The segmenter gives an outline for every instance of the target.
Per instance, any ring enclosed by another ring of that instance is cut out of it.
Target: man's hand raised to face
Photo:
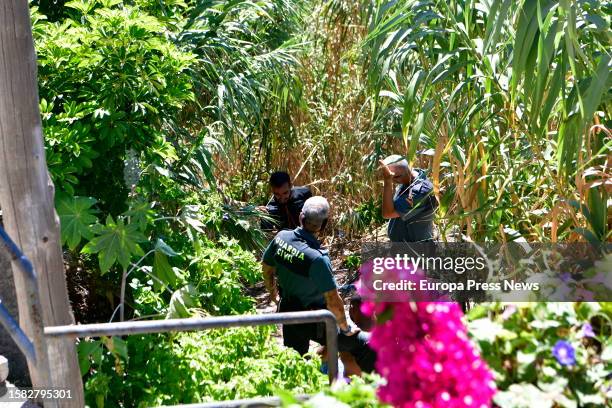
[[[386,181],[391,181],[395,175],[391,170],[388,165],[385,164],[383,160],[379,160],[380,165],[381,167],[379,168],[383,179]]]

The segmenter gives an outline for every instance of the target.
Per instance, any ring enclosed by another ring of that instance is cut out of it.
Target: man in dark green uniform
[[[264,281],[272,299],[276,302],[278,298],[277,285],[280,292],[279,312],[314,310],[327,308],[335,315],[339,328],[338,346],[340,352],[348,352],[352,354],[361,370],[370,372],[374,369],[375,353],[367,345],[369,334],[351,326],[346,319],[343,302],[339,295],[332,271],[332,267],[327,251],[323,250],[315,235],[323,230],[328,220],[329,206],[325,198],[318,196],[307,199],[304,204],[300,217],[301,226],[292,230],[285,230],[278,233],[268,246],[263,257]],[[310,340],[325,345],[325,330],[323,322],[314,324],[283,325],[283,337],[284,345],[293,348],[301,354],[305,354],[308,350]]]
[[[433,221],[435,212],[438,206],[437,200],[433,194],[433,184],[427,178],[423,170],[409,168],[408,162],[400,155],[392,155],[380,161],[384,182],[382,215],[385,219],[390,219],[388,227],[388,235],[391,242],[430,242],[434,240],[433,227]],[[393,193],[393,183],[399,184]]]

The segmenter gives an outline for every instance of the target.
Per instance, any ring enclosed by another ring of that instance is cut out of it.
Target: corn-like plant
[[[595,1],[509,0],[440,0],[372,2],[367,36],[362,44],[376,120],[381,128],[400,132],[405,154],[412,161],[419,147],[433,149],[432,174],[436,194],[441,198],[444,218],[457,219],[468,236],[477,239],[578,239],[578,233],[591,241],[604,241],[610,237],[610,226],[606,215],[611,184],[608,156],[612,142],[606,125],[609,120],[610,59],[609,5]]]

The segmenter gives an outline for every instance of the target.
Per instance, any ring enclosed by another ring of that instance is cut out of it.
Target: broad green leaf
[[[579,227],[580,228],[574,228],[573,231],[581,235],[592,245],[597,248],[601,245],[602,241],[591,231],[587,229]]]
[[[511,91],[514,99],[516,96],[516,91],[521,78],[525,71],[525,67],[528,56],[532,48],[534,38],[538,27],[537,14],[536,10],[537,0],[525,0],[523,6],[519,12],[519,18],[517,24],[517,30],[513,50],[512,73]]]
[[[167,257],[164,253],[160,251],[156,251],[154,255],[154,260],[152,272],[158,279],[168,285],[173,286],[176,281],[176,275],[173,270],[167,259]],[[159,290],[161,286],[157,280],[153,280],[154,286],[156,290]]]
[[[584,118],[585,124],[589,124],[593,119],[593,115],[598,105],[600,104],[603,93],[610,90],[606,86],[610,72],[611,66],[610,67],[611,57],[605,53],[601,57],[588,88],[584,94]]]
[[[82,13],[84,14],[88,14],[95,6],[95,2],[80,0],[73,0],[75,1],[70,1],[64,4],[64,7],[71,8],[78,10]]]
[[[57,211],[60,219],[62,244],[67,244],[72,251],[78,246],[83,238],[90,239],[94,236],[92,225],[99,221],[96,216],[97,210],[90,208],[98,201],[93,198],[87,197],[61,197],[57,203]]]
[[[165,177],[170,177],[170,170],[164,167],[156,165],[153,165],[154,169],[161,175]]]
[[[581,118],[578,113],[574,113],[570,117],[563,121],[559,129],[557,141],[558,145],[557,155],[559,167],[563,169],[567,172],[570,170],[578,151],[577,148],[577,140],[580,136],[579,132],[580,130],[580,122]]]
[[[549,72],[550,62],[555,52],[554,44],[554,40],[557,33],[558,25],[558,21],[555,21],[545,34],[540,33],[538,45],[538,64],[536,82],[533,95],[531,109],[531,124],[534,128],[539,115],[542,101],[544,96],[545,86],[547,80],[549,76]]]
[[[540,124],[539,125],[540,133],[544,133],[547,129],[547,125],[551,113],[557,101],[562,88],[562,84],[564,80],[564,76],[566,72],[566,65],[561,63],[556,68],[554,72],[547,88],[547,93],[543,107],[540,112],[539,117]]]
[[[103,7],[110,8],[118,4],[122,3],[122,0],[102,0]]]
[[[490,47],[496,45],[498,39],[502,28],[504,25],[512,0],[504,0],[502,5],[500,0],[495,0],[487,17],[487,24],[484,45],[484,52],[486,53]]]
[[[194,286],[188,285],[174,292],[171,297],[168,311],[167,318],[186,318],[191,317],[191,312],[188,310],[197,306],[198,293]]]
[[[533,92],[534,86],[533,86],[535,74],[535,69],[538,55],[539,41],[534,41],[532,44],[525,63],[525,76],[523,86],[524,101],[528,101]]]
[[[77,348],[78,358],[80,370],[82,375],[84,375],[88,372],[91,365],[92,359],[95,364],[99,364],[102,358],[102,344],[100,340],[91,341],[83,340],[79,342]]]
[[[607,195],[604,189],[588,189],[588,196],[587,200],[590,216],[588,220],[592,230],[602,243],[604,241],[607,233],[608,217]]]
[[[107,272],[116,261],[126,270],[132,257],[136,255],[140,256],[145,255],[138,243],[145,242],[146,238],[138,230],[138,226],[131,224],[125,225],[123,219],[120,218],[115,222],[111,216],[107,216],[106,225],[100,228],[99,235],[91,240],[82,250],[83,253],[98,254],[100,269],[103,274]]]
[[[422,111],[417,115],[417,119],[415,124],[412,130],[412,136],[410,140],[409,148],[407,156],[408,162],[411,163],[416,153],[417,147],[419,143],[420,136],[422,131],[427,114],[427,111]]]
[[[128,350],[126,341],[121,338],[122,337],[117,336],[113,336],[112,339],[112,347],[113,347],[111,351],[125,360],[129,359],[128,358]]]
[[[469,310],[469,311],[466,316],[468,320],[476,320],[487,316],[488,312],[487,308],[481,305],[476,305],[476,306]]]
[[[130,224],[134,224],[138,226],[141,231],[144,231],[154,215],[154,211],[150,208],[152,207],[151,203],[144,201],[140,200],[135,202],[130,206],[129,210],[124,213],[125,216],[129,217]]]
[[[192,227],[197,231],[201,233],[205,233],[204,229],[202,229],[206,226],[200,221],[194,218],[187,216],[183,217],[183,218],[186,223]]]
[[[407,137],[408,131],[408,124],[412,121],[413,111],[414,107],[417,102],[417,93],[419,89],[421,82],[426,79],[426,75],[424,71],[420,71],[413,75],[410,83],[404,95],[404,100],[402,120],[402,126],[404,134],[405,142]]]
[[[173,250],[170,246],[165,243],[162,239],[158,239],[156,242],[155,246],[155,250],[163,253],[168,256],[178,256],[179,254]]]

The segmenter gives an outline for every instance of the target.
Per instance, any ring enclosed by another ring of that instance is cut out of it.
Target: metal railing
[[[250,315],[237,315],[202,318],[169,319],[163,320],[108,323],[45,327],[44,332],[47,337],[91,337],[153,333],[202,330],[236,327],[255,326],[279,324],[298,324],[324,322],[326,327],[326,340],[328,351],[327,355],[328,359],[330,384],[336,379],[338,371],[338,353],[336,317],[329,310],[315,310],[313,311],[290,312]]]
[[[171,332],[204,330],[224,328],[284,324],[298,324],[324,322],[326,329],[326,339],[329,381],[333,384],[338,374],[338,363],[337,322],[335,317],[329,310],[321,310],[250,315],[216,316],[218,317],[177,319],[74,325],[44,327],[42,317],[36,274],[32,264],[0,226],[0,248],[5,247],[13,259],[17,264],[26,281],[28,306],[32,323],[32,341],[28,337],[0,300],[0,322],[29,361],[35,365],[38,376],[43,383],[52,386],[46,346],[46,338],[70,337],[74,338]],[[213,403],[182,405],[184,407],[226,407],[249,406],[272,406],[280,404],[280,400],[275,397],[263,397],[249,400],[220,401]],[[56,402],[51,402],[48,406],[57,406]]]
[[[207,403],[198,403],[192,404],[157,407],[155,408],[233,408],[256,407],[273,407],[281,405],[282,401],[279,397],[262,397],[258,398],[222,401]],[[298,401],[306,401],[311,396],[307,395],[298,395],[293,397]]]
[[[5,328],[18,347],[26,357],[30,364],[34,365],[38,381],[51,387],[51,373],[47,351],[42,310],[36,272],[31,262],[23,253],[0,225],[0,249],[4,248],[10,256],[13,263],[17,264],[18,269],[25,281],[26,291],[25,298],[30,321],[32,340],[28,337],[0,300],[0,322]],[[54,407],[58,405],[54,402],[49,402],[48,407]]]

